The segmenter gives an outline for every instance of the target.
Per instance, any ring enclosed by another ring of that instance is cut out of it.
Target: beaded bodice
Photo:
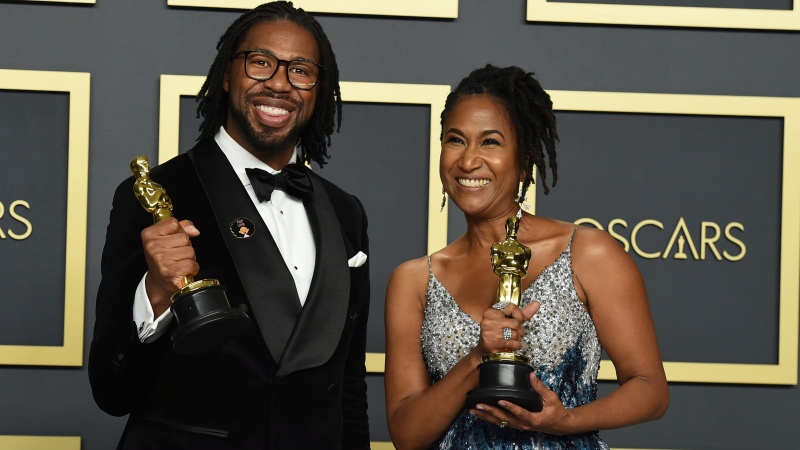
[[[580,302],[573,284],[571,258],[571,237],[567,247],[555,261],[545,269],[523,293],[520,302],[521,307],[538,300],[542,306],[531,320],[525,323],[524,354],[529,357],[537,377],[550,389],[556,393],[567,408],[573,408],[596,400],[597,376],[602,351],[593,321]],[[426,295],[427,299],[421,334],[422,352],[432,384],[436,383],[462,358],[478,344],[481,326],[460,309],[456,301],[430,270]],[[607,449],[596,433],[565,436],[554,436],[542,434],[525,434],[515,430],[502,430],[495,425],[475,418],[463,410],[434,448],[447,449],[477,448],[506,449]]]

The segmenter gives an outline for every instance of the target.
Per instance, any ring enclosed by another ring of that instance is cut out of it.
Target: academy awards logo
[[[582,218],[575,221],[576,224],[589,225],[607,231],[615,239],[623,245],[626,252],[632,251],[641,257],[647,259],[664,259],[671,258],[677,260],[705,260],[711,255],[718,261],[726,260],[733,262],[739,261],[746,256],[746,246],[741,237],[745,230],[744,225],[738,222],[731,222],[722,227],[719,223],[708,221],[702,221],[698,224],[688,224],[682,216],[670,232],[660,220],[646,219],[636,223],[631,229],[624,219],[616,218],[610,221],[605,228],[598,220],[590,218]],[[664,237],[665,246],[659,248],[643,248],[639,241],[639,234],[645,232]],[[720,251],[719,246],[739,250],[731,252],[724,248]],[[669,232],[669,240],[665,239]]]
[[[14,240],[22,240],[26,239],[31,235],[32,229],[32,223],[21,214],[20,209],[23,208],[30,210],[30,206],[28,202],[23,200],[15,200],[10,203],[7,208],[1,200],[0,203],[0,240],[10,238]]]

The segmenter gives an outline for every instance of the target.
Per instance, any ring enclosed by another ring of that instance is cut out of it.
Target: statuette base
[[[171,309],[179,325],[171,337],[174,351],[179,354],[188,355],[201,353],[225,344],[241,336],[249,326],[249,318],[242,309],[231,307],[227,298],[225,288],[214,279],[197,281],[183,288],[172,297],[173,303]]]
[[[480,384],[478,388],[468,392],[465,407],[471,409],[480,403],[497,406],[499,400],[505,400],[532,412],[538,412],[542,410],[542,397],[531,387],[529,375],[534,371],[528,363],[518,360],[488,359],[484,356],[484,361],[478,366],[480,374]],[[513,353],[509,354],[517,356]]]

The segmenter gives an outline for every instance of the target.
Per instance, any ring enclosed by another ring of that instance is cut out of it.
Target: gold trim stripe
[[[439,212],[441,196],[441,183],[439,179],[438,164],[441,148],[439,138],[440,131],[439,114],[444,108],[445,100],[451,89],[449,85],[427,85],[388,83],[341,82],[342,99],[346,102],[365,102],[391,104],[417,104],[430,106],[429,152],[428,171],[429,176],[428,193],[428,223],[427,252],[432,253],[447,245],[447,204],[443,211]]]
[[[311,13],[352,14],[357,15],[375,15],[398,16],[454,19],[458,17],[458,0],[335,0],[293,0],[294,5]],[[168,6],[237,9],[251,9],[261,4],[264,0],[168,0]]]
[[[599,112],[760,117],[784,118],[781,232],[778,364],[742,364],[679,362],[663,362],[669,382],[684,382],[763,384],[796,385],[798,376],[798,329],[800,306],[800,201],[800,180],[793,175],[800,172],[800,136],[789,131],[800,129],[800,98],[790,98],[701,95],[601,92],[549,91],[556,110]],[[599,378],[603,380],[617,379],[612,361],[603,360],[601,364]]]
[[[6,436],[0,436],[0,448],[4,449],[25,450],[81,450],[81,438],[77,436],[32,436],[8,435]]]
[[[556,22],[624,25],[719,28],[780,30],[800,30],[800,6],[795,1],[792,10],[779,10],[709,7],[662,6],[640,5],[598,4],[576,2],[550,2],[546,0],[527,0],[527,20],[533,22]]]
[[[29,2],[36,2],[57,3],[62,3],[85,4],[96,4],[96,0],[24,0],[22,1]]]
[[[90,81],[90,73],[48,71],[0,70],[0,89],[47,92],[65,92],[69,94],[68,179],[66,213],[66,246],[64,304],[65,308],[63,346],[0,345],[0,365],[81,366],[83,361],[83,339],[85,295],[88,192]]]

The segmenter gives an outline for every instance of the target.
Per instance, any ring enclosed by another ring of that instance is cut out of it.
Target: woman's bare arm
[[[610,236],[598,230],[580,228],[573,241],[572,254],[575,286],[581,300],[585,302],[596,327],[599,339],[615,366],[619,387],[609,395],[591,403],[572,409],[566,409],[556,394],[545,387],[535,376],[531,376],[531,385],[542,395],[544,407],[540,413],[533,413],[508,403],[504,409],[486,406],[475,415],[491,422],[507,421],[509,427],[561,435],[622,427],[659,418],[664,414],[669,402],[668,389],[643,281],[639,271],[632,260]]]
[[[507,319],[502,312],[489,308],[484,314],[481,322],[482,332],[478,345],[456,364],[441,380],[432,385],[423,359],[420,338],[426,300],[425,295],[428,277],[428,265],[425,257],[405,263],[397,268],[390,279],[387,289],[385,314],[386,332],[386,357],[385,380],[387,414],[389,429],[394,445],[400,450],[429,448],[447,429],[464,406],[467,392],[478,386],[478,366],[484,354],[507,348],[516,349],[521,347],[523,313],[515,307],[505,311],[513,317]],[[515,339],[507,341],[502,338],[502,329],[506,325],[516,330]],[[526,314],[532,315],[535,309],[530,308]]]

